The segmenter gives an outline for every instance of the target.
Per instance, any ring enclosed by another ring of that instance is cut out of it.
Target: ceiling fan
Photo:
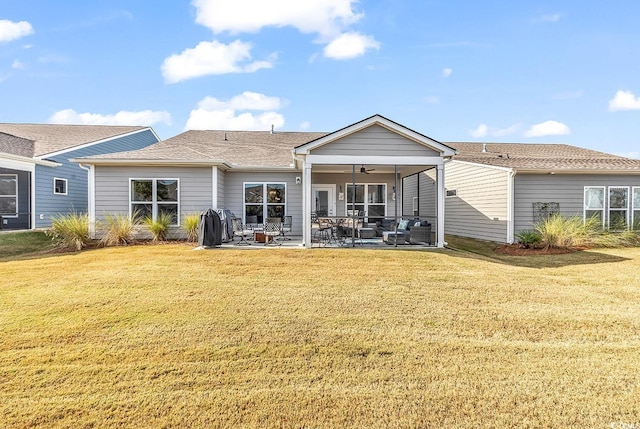
[[[376,169],[366,169],[364,165],[362,165],[361,164],[360,173],[369,174],[370,171],[374,171]]]

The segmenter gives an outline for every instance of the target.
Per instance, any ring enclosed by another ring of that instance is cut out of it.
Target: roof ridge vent
[[[271,128],[270,134],[274,134],[274,123],[273,125],[272,123]]]
[[[483,142],[482,153],[488,153],[487,146],[487,145],[488,144],[484,143]]]

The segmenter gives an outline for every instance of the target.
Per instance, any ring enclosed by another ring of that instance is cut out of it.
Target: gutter
[[[10,160],[28,163],[49,167],[58,167],[63,165],[57,162],[40,159],[22,156],[6,153],[2,152],[4,153],[0,153],[0,158],[8,159]]]

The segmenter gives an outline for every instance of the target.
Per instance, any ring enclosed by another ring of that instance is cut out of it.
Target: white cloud
[[[330,40],[354,23],[361,19],[363,15],[354,11],[352,7],[359,0],[272,0],[268,1],[260,0],[193,0],[192,4],[196,9],[196,22],[209,28],[215,33],[228,32],[232,34],[245,33],[255,33],[265,27],[284,27],[291,26],[306,34],[319,34],[323,40]]]
[[[275,129],[283,127],[285,121],[284,116],[276,111],[284,104],[280,98],[247,91],[226,101],[220,100],[213,97],[207,97],[199,102],[197,108],[191,111],[185,129],[202,129],[245,130],[269,130],[273,124]],[[263,111],[264,113],[255,114],[248,111]]]
[[[210,42],[200,42],[195,48],[187,49],[180,54],[175,54],[165,59],[161,67],[163,77],[167,83],[175,83],[180,81],[205,75],[233,73],[254,72],[259,69],[272,67],[271,61],[258,61],[246,64],[251,58],[251,44],[237,40],[227,45],[214,40]]]
[[[24,64],[18,60],[14,60],[11,66],[12,69],[20,69],[24,68]]]
[[[110,114],[106,115],[91,113],[79,113],[72,109],[67,109],[56,112],[49,118],[48,122],[58,124],[106,125],[129,125],[150,126],[157,123],[164,123],[171,126],[171,117],[169,113],[165,111],[155,111],[147,110],[134,112],[130,111],[121,111],[115,114]]]
[[[308,130],[310,128],[311,124],[309,121],[305,121],[301,123],[299,127],[302,130]]]
[[[442,71],[442,77],[446,79],[446,78],[450,77],[453,71],[451,68],[444,68]]]
[[[488,126],[485,124],[480,124],[476,129],[470,130],[469,129],[469,133],[472,137],[477,138],[482,138],[488,135]]]
[[[469,130],[469,134],[475,138],[481,138],[489,136],[496,137],[503,137],[517,133],[522,128],[521,124],[515,124],[510,126],[506,128],[500,128],[490,127],[485,124],[481,124],[475,129]]]
[[[533,20],[534,23],[554,23],[559,21],[561,17],[560,14],[546,14],[548,15],[543,15],[538,17],[534,19]]]
[[[351,32],[342,34],[329,43],[324,49],[323,52],[325,57],[340,60],[348,59],[364,55],[368,49],[379,49],[380,45],[373,37],[364,35],[354,32]]]
[[[531,128],[523,133],[523,137],[539,137],[555,135],[566,135],[570,134],[570,130],[568,126],[562,123],[557,121],[550,120],[532,126]]]
[[[0,20],[0,42],[6,42],[10,41],[15,40],[28,35],[33,34],[34,30],[30,23],[26,21],[14,22],[7,20]]]
[[[618,90],[615,95],[614,98],[609,101],[609,111],[613,112],[615,111],[636,110],[640,110],[640,97],[636,97],[631,91],[626,91]]]

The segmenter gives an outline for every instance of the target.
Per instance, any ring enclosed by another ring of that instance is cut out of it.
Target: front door
[[[315,212],[319,216],[335,216],[336,212],[335,185],[312,185],[312,212]]]

